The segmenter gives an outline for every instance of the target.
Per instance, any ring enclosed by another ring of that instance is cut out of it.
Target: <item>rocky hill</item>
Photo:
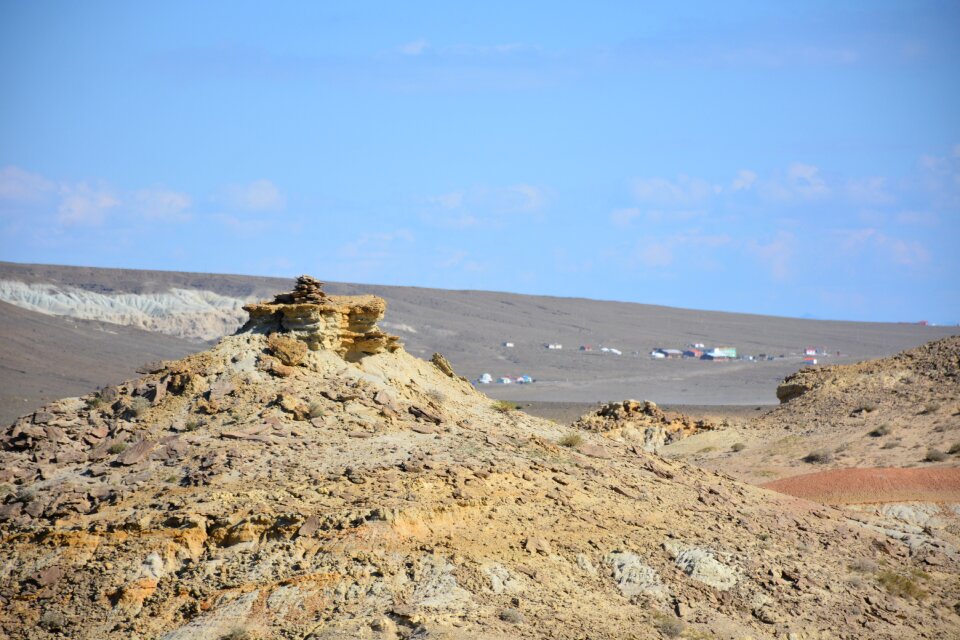
[[[386,305],[379,297],[322,296],[316,283],[304,279],[295,294],[248,306],[249,323],[207,351],[158,365],[147,375],[84,397],[59,400],[18,420],[0,435],[0,536],[0,637],[217,639],[264,638],[713,638],[939,638],[960,635],[958,550],[921,535],[907,542],[886,531],[882,522],[738,483],[729,476],[662,459],[628,440],[559,426],[493,402],[454,374],[442,356],[429,363],[408,355],[396,338],[377,328]]]
[[[833,468],[876,467],[957,466],[960,460],[960,339],[956,336],[938,340],[887,358],[855,364],[806,368],[786,378],[776,391],[783,404],[755,420],[737,425],[723,434],[699,436],[669,448],[670,455],[684,455],[705,466],[725,470],[747,480],[761,483],[777,478]],[[743,449],[733,452],[729,448],[738,441]]]

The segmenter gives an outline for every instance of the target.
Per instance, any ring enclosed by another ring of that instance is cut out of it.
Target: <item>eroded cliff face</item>
[[[287,334],[306,343],[310,350],[316,351],[322,349],[333,351],[352,363],[366,356],[395,351],[401,347],[398,337],[383,332],[376,324],[384,317],[387,301],[374,295],[351,296],[329,296],[322,292],[321,283],[308,276],[300,276],[294,292],[278,295],[273,301],[246,305],[243,309],[249,313],[249,321],[240,329],[240,333],[254,333],[269,334],[278,332]]]

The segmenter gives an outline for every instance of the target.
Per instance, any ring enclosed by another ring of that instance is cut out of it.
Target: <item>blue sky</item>
[[[0,258],[13,261],[291,276],[306,272],[330,280],[592,297],[701,308],[839,319],[960,321],[960,2],[688,3],[680,8],[634,2],[464,3],[2,2],[0,18]]]

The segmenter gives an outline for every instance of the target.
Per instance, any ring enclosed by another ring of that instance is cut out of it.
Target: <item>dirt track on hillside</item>
[[[848,504],[917,501],[930,502],[949,502],[960,501],[960,467],[934,467],[930,468],[865,468],[837,469],[787,478],[764,484],[764,488],[817,502],[833,504]]]

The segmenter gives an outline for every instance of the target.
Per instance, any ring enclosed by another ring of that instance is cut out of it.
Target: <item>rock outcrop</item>
[[[264,302],[243,306],[249,315],[249,321],[240,329],[240,333],[284,333],[303,341],[312,350],[327,349],[351,361],[386,351],[393,352],[401,347],[398,337],[386,333],[377,327],[377,322],[382,319],[386,310],[386,301],[374,295],[354,296],[329,296],[322,291],[322,283],[309,276],[300,276],[293,292],[277,295],[272,302]]]
[[[623,439],[642,442],[643,450],[650,452],[656,452],[666,444],[700,432],[719,428],[714,423],[703,420],[694,420],[681,414],[669,416],[654,403],[650,401],[625,400],[604,405],[594,412],[583,416],[573,424],[575,428],[600,433],[610,438]]]
[[[0,433],[0,638],[35,640],[64,637],[83,640],[269,638],[405,640],[415,638],[589,638],[660,637],[847,638],[957,637],[960,625],[952,605],[960,599],[960,569],[955,548],[938,548],[935,565],[867,518],[734,482],[729,477],[658,457],[600,427],[581,431],[582,447],[563,446],[568,428],[516,411],[505,411],[440,365],[414,358],[374,329],[385,308],[381,299],[322,297],[309,292],[298,300],[251,305],[248,327],[203,353],[149,367],[147,374],[86,397],[60,400],[21,418]],[[890,589],[921,575],[923,600]],[[662,425],[655,408],[630,406],[623,411]],[[857,567],[881,567],[884,573],[864,574]]]

